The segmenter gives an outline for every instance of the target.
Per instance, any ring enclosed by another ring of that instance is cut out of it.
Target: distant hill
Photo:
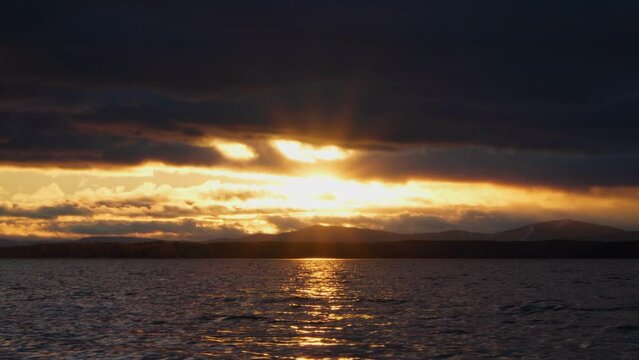
[[[500,241],[535,241],[557,239],[578,239],[594,237],[611,237],[618,236],[627,232],[623,230],[612,227],[566,219],[564,220],[557,220],[537,223],[528,225],[523,227],[494,234],[493,239]]]
[[[253,234],[237,239],[216,239],[204,241],[201,243],[252,242],[305,242],[378,243],[385,242],[418,240],[423,241],[498,241],[505,242],[561,240],[600,241],[639,241],[639,231],[626,231],[613,227],[572,220],[566,219],[535,223],[518,228],[494,233],[484,233],[453,230],[438,232],[407,234],[402,234],[370,229],[348,227],[315,225],[304,229],[276,234]],[[75,243],[108,243],[131,244],[161,241],[163,239],[129,237],[89,237],[73,241]],[[0,239],[0,247],[23,245],[31,245],[35,242]]]
[[[452,230],[440,232],[427,233],[405,234],[396,233],[378,230],[349,227],[315,225],[300,230],[275,234],[265,234],[261,233],[249,235],[238,239],[230,239],[228,238],[205,241],[209,243],[216,242],[239,242],[285,241],[308,242],[380,242],[414,240],[431,240],[454,241],[477,240],[488,240],[492,238],[492,234],[462,231],[463,230]]]
[[[464,230],[450,230],[446,231],[427,233],[422,233],[406,235],[408,239],[413,240],[423,240],[446,241],[457,241],[490,240],[493,238],[493,234],[485,233],[462,231]]]
[[[0,239],[0,247],[17,246],[18,246],[22,244],[28,244],[30,243],[18,241],[5,239]]]
[[[262,234],[250,235],[244,238],[244,240],[255,241],[265,240],[288,241],[323,242],[327,241],[344,242],[377,242],[403,240],[406,235],[376,230],[334,226],[324,226],[316,225],[301,230],[268,236]]]
[[[402,234],[376,230],[347,227],[315,225],[301,230],[276,234],[254,234],[238,239],[211,240],[207,242],[228,241],[240,241],[244,242],[269,241],[325,242],[377,242],[418,240],[441,241],[472,241],[479,240],[512,241],[573,240],[586,240],[592,237],[603,241],[607,239],[630,240],[639,240],[639,232],[630,232],[619,229],[613,227],[566,219],[543,222],[537,223],[514,229],[495,233],[487,233],[471,232],[460,230],[453,230],[438,232],[407,234]]]
[[[60,240],[54,239],[25,239],[21,240],[11,239],[0,239],[0,247],[22,246],[26,246],[31,245],[43,243],[56,243],[60,242]]]

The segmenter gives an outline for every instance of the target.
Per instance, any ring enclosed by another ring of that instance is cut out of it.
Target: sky
[[[353,226],[409,233],[457,229],[492,232],[546,220],[569,218],[639,230],[639,67],[639,1],[347,1],[134,1],[122,2],[66,1],[46,2],[22,0],[6,2],[0,15],[0,202],[0,236],[15,238],[73,238],[110,235],[190,239],[230,238],[249,233],[290,231],[315,224]]]

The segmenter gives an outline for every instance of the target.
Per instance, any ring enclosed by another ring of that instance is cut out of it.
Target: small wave
[[[407,300],[403,299],[389,299],[379,298],[377,299],[364,299],[360,301],[365,302],[376,303],[389,304],[402,304],[407,302]]]
[[[616,330],[623,332],[632,332],[639,331],[639,325],[621,325],[616,327]]]
[[[222,315],[203,315],[196,318],[194,320],[206,322],[211,321],[219,321],[223,320],[226,316]]]
[[[635,311],[639,310],[639,306],[634,305],[632,306],[625,306],[605,307],[601,308],[587,307],[577,307],[570,309],[575,311],[592,312],[605,312],[628,311]]]
[[[284,297],[268,298],[262,299],[258,302],[264,304],[275,303],[299,302],[310,302],[318,300],[309,297],[295,296],[290,296],[288,297]]]
[[[459,329],[445,329],[438,332],[441,334],[460,335],[470,334],[470,332],[465,330]]]
[[[258,321],[271,320],[267,317],[260,316],[254,315],[229,315],[231,316],[227,316],[222,319],[224,321],[238,321],[245,320]]]
[[[226,303],[237,302],[242,302],[247,300],[245,298],[233,297],[226,297],[214,296],[210,296],[212,297],[208,297],[208,299],[214,302],[222,302]]]
[[[551,311],[558,311],[565,310],[571,308],[565,302],[556,300],[537,300],[523,305],[518,308],[519,312],[527,315],[537,313]]]

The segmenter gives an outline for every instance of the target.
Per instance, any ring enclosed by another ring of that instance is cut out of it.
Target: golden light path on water
[[[320,258],[304,258],[302,259],[274,260],[263,262],[242,261],[241,263],[256,270],[261,266],[269,265],[281,271],[270,274],[262,289],[255,288],[257,284],[245,285],[234,283],[229,285],[239,290],[247,298],[220,299],[219,294],[211,293],[210,298],[215,301],[229,302],[223,308],[225,312],[245,315],[223,316],[218,321],[233,319],[238,321],[235,326],[223,326],[201,337],[205,342],[232,352],[234,347],[248,343],[264,350],[277,348],[274,352],[291,354],[285,358],[306,359],[317,359],[326,357],[308,356],[319,352],[355,349],[359,345],[351,336],[352,327],[357,325],[357,321],[375,321],[375,317],[357,304],[359,299],[367,295],[349,286],[354,282],[353,264],[344,259]],[[256,358],[271,358],[271,352],[260,352],[257,348],[255,352],[242,351],[248,356]],[[385,344],[367,343],[367,348],[383,348]],[[342,359],[349,359],[349,357],[336,357]]]
[[[637,332],[628,324],[637,310],[626,302],[636,294],[639,267],[634,263],[614,261],[583,262],[506,260],[497,262],[462,259],[402,260],[310,259],[214,259],[182,260],[161,261],[136,260],[108,261],[41,261],[36,264],[13,261],[3,262],[5,278],[0,283],[8,296],[0,298],[0,304],[7,308],[10,301],[19,308],[6,314],[6,333],[21,335],[5,338],[7,346],[39,358],[125,358],[141,354],[156,358],[286,359],[385,358],[453,358],[458,354],[468,354],[472,358],[518,358],[546,354],[545,358],[565,358],[568,351],[581,350],[582,357],[609,358],[610,349],[596,344],[620,344],[614,353],[633,353]],[[605,300],[592,296],[593,286],[605,286],[611,294]],[[595,329],[589,335],[575,337],[572,330],[580,326]],[[542,291],[539,299],[530,297],[548,284],[548,278],[561,285]],[[74,308],[84,309],[71,317],[64,312],[70,300]],[[586,283],[574,281],[575,275],[595,280]],[[72,291],[59,290],[61,278]],[[530,342],[531,331],[538,341]],[[44,317],[33,320],[34,312]],[[612,321],[614,332],[606,322]],[[52,333],[58,341],[51,343]]]
[[[360,318],[365,319],[372,318],[367,314],[357,314],[353,309],[354,305],[351,301],[354,295],[348,287],[348,277],[343,259],[319,258],[295,259],[299,270],[297,277],[301,281],[296,290],[296,296],[300,299],[320,300],[320,303],[301,304],[302,311],[310,320],[301,325],[291,325],[299,338],[298,346],[343,346],[356,345],[339,338],[326,336],[328,332],[332,333],[345,331],[347,327],[352,326],[351,321],[355,321]],[[339,322],[344,325],[337,327],[328,327],[324,324]]]

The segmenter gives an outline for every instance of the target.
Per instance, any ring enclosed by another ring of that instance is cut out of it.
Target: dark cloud
[[[424,178],[463,181],[478,181],[573,188],[586,188],[594,186],[637,186],[639,182],[639,153],[566,153],[505,150],[481,147],[456,147],[452,148],[436,148],[389,152],[370,152],[348,161],[342,165],[342,171],[349,176],[403,180],[411,178]]]
[[[77,133],[68,121],[51,121],[44,119],[35,120],[24,118],[19,114],[0,122],[0,132],[10,135],[8,140],[0,144],[0,161],[7,163],[19,163],[24,162],[31,163],[78,164],[104,164],[131,165],[153,160],[174,164],[188,164],[213,165],[222,162],[222,156],[212,148],[195,146],[182,142],[162,142],[149,139],[118,135]]]
[[[93,207],[100,207],[120,209],[127,208],[144,208],[149,210],[155,205],[165,199],[157,197],[141,197],[139,198],[135,198],[120,200],[102,200],[96,201],[93,205]]]
[[[456,226],[450,223],[450,222],[439,216],[424,214],[415,214],[403,213],[385,220],[383,225],[384,229],[389,231],[402,233],[436,232],[454,229]]]
[[[116,210],[120,211],[123,210],[126,216],[138,218],[141,217],[148,217],[160,219],[170,219],[183,218],[206,215],[213,216],[223,213],[234,212],[225,206],[210,206],[202,207],[196,206],[194,201],[187,201],[184,206],[169,205],[161,204],[168,199],[160,197],[140,197],[136,198],[119,200],[100,200],[93,203],[90,206],[95,209],[110,211]]]
[[[277,227],[279,232],[298,230],[317,224],[340,226],[351,226],[376,229],[392,232],[408,234],[446,231],[451,230],[463,230],[489,233],[516,228],[543,220],[537,214],[515,213],[505,211],[474,209],[451,209],[425,211],[402,212],[391,216],[371,216],[363,215],[351,217],[323,216],[310,217],[302,220],[292,216],[270,216],[265,219]]]
[[[285,232],[297,230],[305,228],[311,226],[312,224],[295,217],[287,216],[283,216],[277,215],[279,216],[269,216],[265,219],[277,228],[278,232]]]
[[[532,212],[527,213],[525,210],[517,212],[501,210],[473,209],[453,209],[447,212],[445,210],[435,214],[423,213],[405,213],[390,217],[383,222],[385,230],[407,233],[434,232],[449,230],[460,230],[482,232],[490,233],[512,229],[544,220],[545,218],[538,215]],[[548,213],[543,216],[549,216]],[[555,215],[560,218],[559,214]]]
[[[491,232],[502,231],[516,228],[541,221],[546,220],[548,216],[553,216],[550,211],[542,216],[538,214],[527,214],[525,210],[521,212],[475,209],[465,209],[460,212],[458,217],[454,222],[457,227],[463,229],[473,229],[476,231]],[[553,218],[562,218],[561,213],[556,213]]]
[[[81,236],[149,234],[153,234],[159,232],[164,233],[163,237],[170,238],[178,238],[186,240],[193,239],[209,239],[239,237],[245,234],[238,228],[228,225],[214,228],[193,220],[171,221],[113,221],[101,220],[99,221],[70,222],[46,224],[44,227],[49,231],[75,234]]]
[[[271,197],[269,198],[277,197],[278,195],[266,190],[214,190],[204,196],[213,200],[225,202],[234,200],[245,201],[252,199],[258,198]]]
[[[0,16],[0,50],[0,161],[5,163],[104,164],[127,165],[152,160],[176,164],[215,165],[225,162],[216,151],[193,144],[204,135],[229,135],[243,137],[279,135],[352,146],[470,146],[545,152],[536,155],[498,156],[487,177],[495,175],[498,181],[520,181],[531,178],[541,183],[637,184],[635,160],[639,151],[639,48],[634,37],[639,31],[639,3],[634,1],[562,3],[546,1],[372,1],[250,1],[238,3],[196,2],[181,5],[159,1],[135,1],[124,3],[73,1],[42,2],[18,1],[5,5]],[[451,158],[456,167],[437,164],[444,177],[485,179],[481,170],[473,168],[474,155],[460,151]],[[400,172],[415,167],[421,174],[434,161],[432,156],[405,158]],[[559,169],[566,182],[541,173],[555,173]],[[588,174],[586,168],[591,164],[600,174]],[[607,169],[613,180],[600,180]],[[528,161],[535,164],[522,169],[518,164]],[[626,178],[620,169],[629,168]]]
[[[26,209],[18,206],[8,207],[4,207],[0,206],[0,217],[24,218],[41,219],[49,220],[64,216],[92,216],[92,211],[75,204],[59,204],[61,205],[39,207],[35,209]]]
[[[229,210],[223,206],[209,206],[201,208],[196,206],[186,207],[167,205],[163,205],[159,210],[146,211],[139,214],[134,214],[131,216],[143,216],[157,218],[173,219],[177,218],[197,216],[207,215],[208,216],[215,216],[221,213],[229,213]]]

